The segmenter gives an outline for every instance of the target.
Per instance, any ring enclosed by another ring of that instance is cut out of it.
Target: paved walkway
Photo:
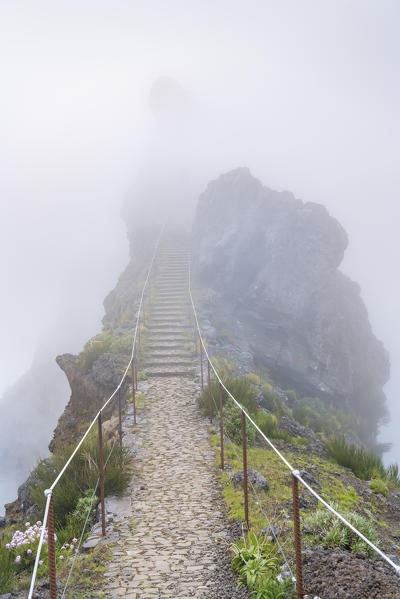
[[[149,357],[145,366],[148,380],[141,384],[146,396],[143,419],[139,421],[136,434],[132,434],[130,415],[125,423],[124,445],[136,448],[134,463],[137,470],[126,496],[109,504],[115,516],[109,527],[109,538],[116,543],[107,575],[108,583],[106,594],[109,598],[189,598],[206,596],[216,564],[217,541],[227,536],[225,518],[220,510],[222,503],[214,467],[214,455],[209,443],[206,426],[195,404],[199,389],[194,377],[192,350],[190,346],[192,328],[189,324],[187,302],[187,253],[184,249],[163,248],[159,260],[159,273],[153,286],[151,316],[148,326],[147,350]]]
[[[184,598],[202,597],[214,567],[215,539],[226,536],[224,518],[219,510],[220,504],[213,464],[214,459],[205,428],[194,401],[197,390],[194,382],[182,377],[160,377],[152,379],[147,394],[146,424],[142,425],[145,441],[136,458],[140,471],[139,477],[133,480],[127,497],[120,500],[122,506],[115,505],[118,515],[111,526],[118,537],[113,536],[113,541],[117,540],[117,547],[107,575],[109,580],[107,597],[146,598]]]

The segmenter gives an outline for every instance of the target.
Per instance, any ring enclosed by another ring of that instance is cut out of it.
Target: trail
[[[222,502],[206,425],[194,401],[200,389],[194,378],[192,334],[188,318],[187,253],[182,244],[178,249],[165,247],[161,251],[148,315],[144,365],[148,380],[139,385],[145,396],[145,408],[133,434],[131,414],[125,421],[124,444],[135,448],[135,473],[126,495],[109,503],[109,508],[116,515],[108,527],[113,554],[107,573],[106,597],[147,598],[183,598],[204,597],[210,586],[216,563],[219,543],[227,536],[227,523],[221,508]]]

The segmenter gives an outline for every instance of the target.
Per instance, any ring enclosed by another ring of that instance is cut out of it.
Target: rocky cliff
[[[265,187],[245,168],[239,168],[211,182],[199,200],[193,228],[194,273],[198,283],[212,291],[214,315],[229,311],[231,319],[257,364],[267,367],[274,379],[287,387],[293,387],[305,394],[326,399],[363,418],[366,435],[373,439],[379,421],[385,414],[383,386],[389,377],[389,360],[383,345],[373,335],[359,287],[339,270],[348,241],[345,231],[322,205],[303,202],[288,192],[277,192]]]

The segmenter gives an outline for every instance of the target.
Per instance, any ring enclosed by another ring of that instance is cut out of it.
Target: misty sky
[[[33,1],[3,0],[0,4],[0,186],[1,220],[0,253],[1,306],[0,393],[28,369],[38,348],[48,347],[48,356],[79,349],[82,343],[99,329],[103,298],[113,286],[128,257],[125,229],[120,217],[122,201],[131,192],[143,167],[156,179],[161,170],[190,173],[196,193],[202,191],[208,180],[233,167],[246,166],[270,188],[291,190],[304,201],[322,202],[344,226],[351,240],[342,269],[360,284],[375,332],[391,353],[392,379],[387,388],[394,423],[383,438],[395,442],[400,418],[400,347],[398,307],[400,303],[398,268],[400,254],[399,227],[400,65],[399,2],[386,0],[174,1]],[[155,78],[167,75],[180,82],[194,110],[175,123],[178,132],[161,130],[147,100]],[[400,461],[400,444],[393,454]]]

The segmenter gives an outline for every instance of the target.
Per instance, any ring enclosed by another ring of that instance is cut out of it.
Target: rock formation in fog
[[[322,205],[302,202],[288,192],[277,192],[265,187],[244,168],[239,168],[210,183],[199,199],[193,230],[193,249],[197,279],[201,284],[217,292],[219,309],[229,310],[233,322],[239,320],[243,329],[247,344],[256,362],[267,367],[273,377],[287,387],[292,386],[306,394],[326,398],[364,418],[368,435],[374,436],[379,419],[385,414],[383,386],[389,377],[389,360],[383,345],[373,335],[359,287],[339,270],[348,241],[344,230]]]

